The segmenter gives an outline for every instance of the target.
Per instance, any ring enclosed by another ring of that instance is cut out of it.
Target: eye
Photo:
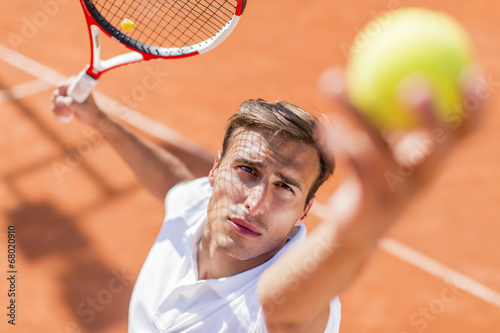
[[[286,190],[292,192],[290,193],[294,193],[291,187],[285,183],[279,182],[281,183],[277,183],[276,185]]]
[[[246,173],[253,174],[251,175],[256,175],[256,171],[252,168],[248,166],[242,165],[244,166],[239,166],[239,169]]]

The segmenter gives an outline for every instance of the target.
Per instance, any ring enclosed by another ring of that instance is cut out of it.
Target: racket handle
[[[87,65],[70,83],[66,95],[72,98],[75,102],[81,103],[85,101],[91,93],[93,89],[97,83],[97,79],[94,78],[87,73],[88,66]],[[69,123],[73,119],[74,115],[72,112],[71,114],[63,116],[57,116],[58,120],[64,123]]]
[[[87,98],[90,94],[97,83],[97,79],[96,79],[88,74],[87,73],[88,66],[82,70],[72,81],[68,87],[67,95],[73,98],[73,100],[79,103],[83,103]]]

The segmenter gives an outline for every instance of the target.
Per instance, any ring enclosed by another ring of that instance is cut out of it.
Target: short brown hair
[[[334,159],[330,158],[324,153],[322,145],[317,135],[317,130],[318,126],[322,126],[318,119],[308,112],[297,106],[287,102],[281,101],[274,103],[267,102],[262,99],[251,99],[243,102],[237,112],[228,119],[222,147],[221,160],[223,159],[232,142],[237,129],[243,128],[248,129],[253,129],[271,134],[288,140],[292,140],[309,145],[316,149],[319,159],[320,165],[320,171],[318,176],[311,188],[306,199],[306,206],[314,196],[319,187],[333,174],[335,163]]]

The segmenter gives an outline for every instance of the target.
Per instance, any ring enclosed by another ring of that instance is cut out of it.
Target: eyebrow
[[[281,172],[276,172],[275,175],[277,176],[284,182],[299,189],[302,193],[302,187],[298,182],[286,175]],[[245,158],[238,158],[235,160],[238,164],[239,163],[245,164],[249,166],[259,168],[263,168],[264,164],[260,162],[249,160]]]
[[[300,184],[298,182],[291,178],[285,175],[280,172],[277,172],[276,175],[282,180],[286,183],[297,188],[302,192],[302,188]]]

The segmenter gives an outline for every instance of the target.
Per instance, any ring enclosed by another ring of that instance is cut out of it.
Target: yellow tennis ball
[[[127,32],[131,32],[135,29],[135,25],[134,22],[128,19],[124,19],[121,23],[121,28]]]
[[[393,11],[368,23],[358,34],[354,40],[346,69],[346,84],[347,94],[353,106],[359,110],[379,129],[413,128],[419,125],[419,118],[408,107],[401,97],[402,81],[411,76],[424,80],[431,90],[433,107],[438,113],[438,118],[444,122],[449,118],[463,115],[463,97],[461,93],[460,81],[463,70],[473,64],[474,60],[473,46],[468,34],[460,24],[446,14],[421,8],[410,8]]]

